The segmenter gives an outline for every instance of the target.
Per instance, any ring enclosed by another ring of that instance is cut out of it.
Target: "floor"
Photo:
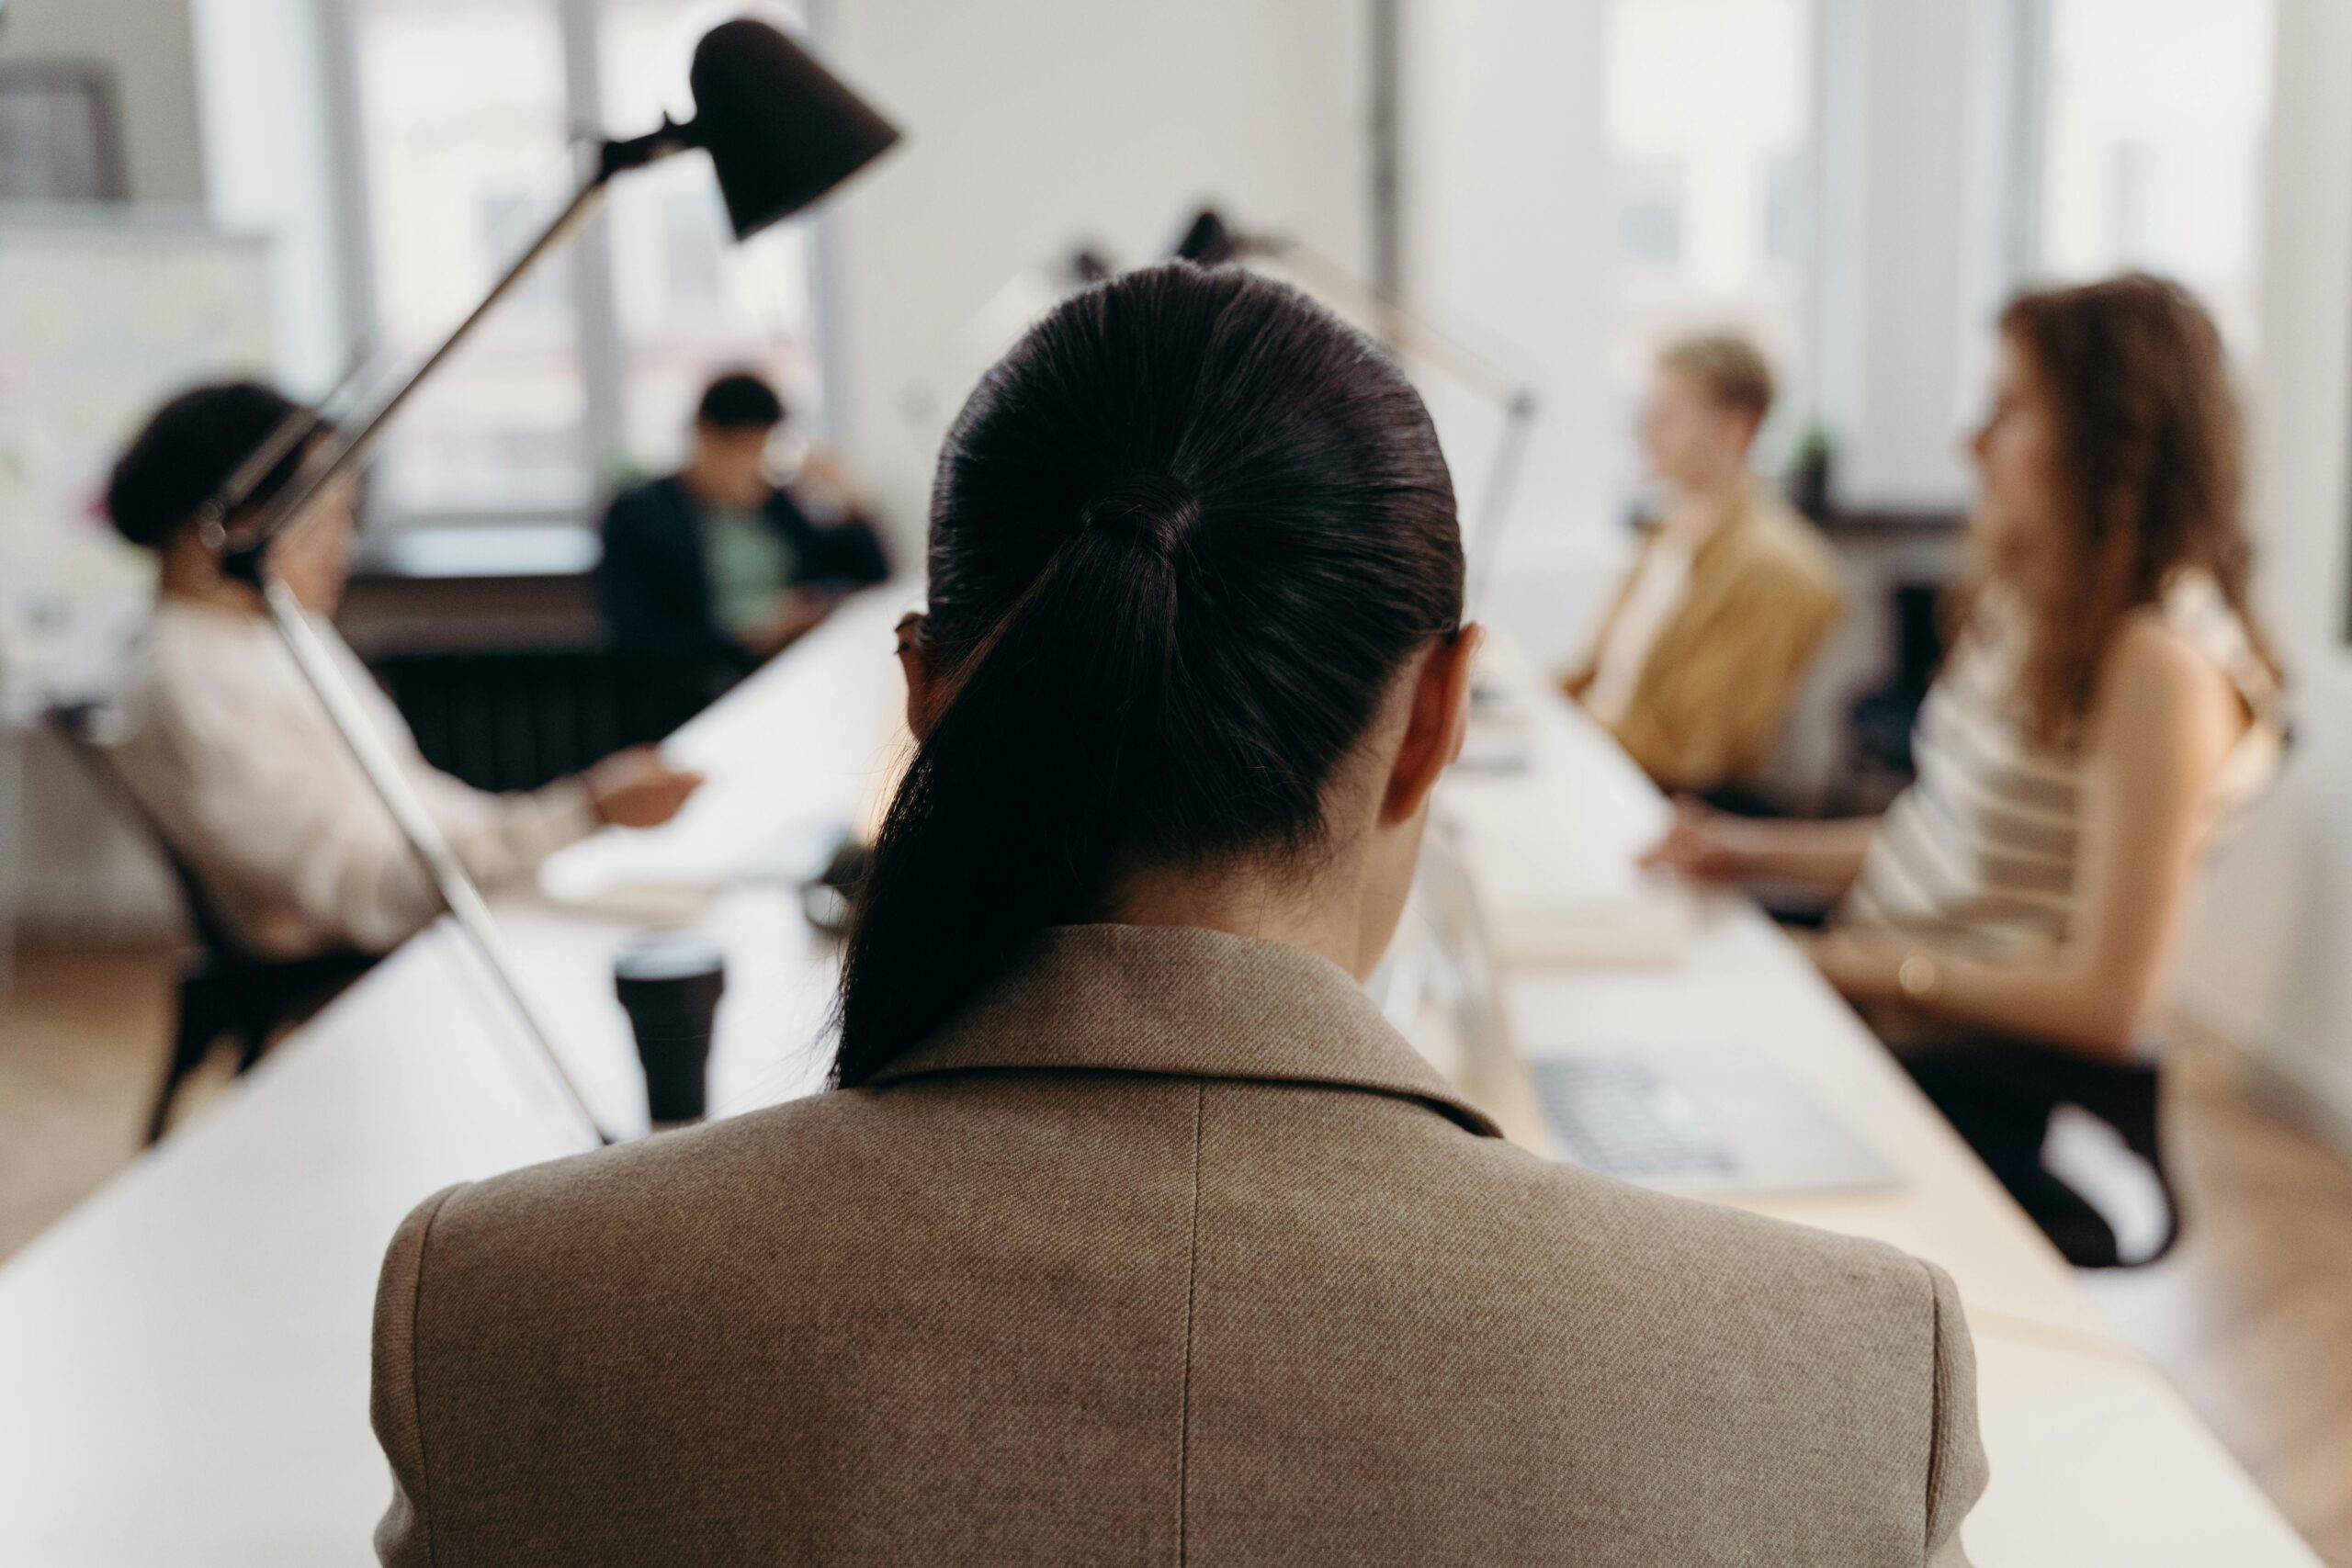
[[[2166,1133],[2190,1224],[2176,1252],[2154,1268],[2086,1277],[2097,1303],[2119,1332],[2163,1367],[2224,1444],[2328,1563],[2352,1566],[2352,1164],[2300,1122],[2289,1101],[2244,1072],[2234,1051],[2191,1028],[2177,1024],[2171,1032]]]
[[[0,998],[0,1258],[6,1258],[136,1155],[162,1066],[177,951],[148,949],[17,953]],[[225,1051],[203,1076],[186,1086],[178,1113],[191,1113],[230,1080]]]
[[[2173,1256],[2152,1269],[2086,1279],[2118,1329],[2165,1368],[2214,1430],[2327,1562],[2352,1568],[2352,1166],[2249,1079],[2223,1043],[2187,1029],[2175,1032],[2168,1130],[2191,1222]],[[14,1252],[131,1157],[152,1092],[168,1008],[173,953],[150,951],[21,953],[0,1001],[0,1259]],[[223,1062],[186,1091],[181,1114],[194,1114],[229,1081]]]

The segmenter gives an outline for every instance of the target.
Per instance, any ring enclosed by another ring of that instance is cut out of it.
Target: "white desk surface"
[[[389,1490],[367,1416],[370,1304],[381,1250],[401,1214],[436,1188],[576,1149],[580,1136],[446,926],[411,942],[231,1091],[0,1269],[0,1562],[15,1565],[360,1563]],[[1713,903],[1687,955],[1670,970],[1549,975],[1515,983],[1512,1015],[1528,1051],[1577,1038],[1637,1047],[1700,1037],[1766,1050],[1871,1141],[1905,1179],[1897,1191],[1756,1201],[1781,1216],[1888,1239],[1942,1264],[1958,1279],[1975,1328],[1992,1486],[1966,1529],[1979,1563],[2311,1564],[2314,1560],[2159,1375],[2111,1341],[2065,1268],[1792,949],[1748,908]],[[714,781],[664,835],[583,845],[565,871],[585,874],[662,856],[762,859],[782,823],[854,817],[890,744],[895,682],[888,628],[901,603],[886,592],[860,603],[677,738],[673,750]],[[822,1066],[809,1043],[829,1004],[830,959],[775,886],[658,901],[674,917],[689,902],[731,959],[712,1074],[715,1108],[736,1111],[814,1088]],[[611,1125],[642,1126],[641,1082],[610,984],[610,949],[656,908],[594,913],[509,900],[501,908],[529,984],[555,1018],[568,1063]],[[1532,774],[1463,777],[1447,788],[1473,829],[1542,815],[1547,849],[1619,860],[1656,825],[1660,806],[1645,781],[1565,706],[1542,698]]]

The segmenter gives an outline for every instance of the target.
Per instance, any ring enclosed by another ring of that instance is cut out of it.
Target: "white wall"
[[[0,18],[0,61],[105,64],[111,71],[122,125],[130,198],[138,203],[191,205],[203,201],[205,186],[186,0],[19,0]]]
[[[907,396],[954,362],[957,333],[1021,271],[1092,240],[1125,265],[1152,259],[1198,203],[1213,199],[1241,227],[1292,232],[1360,272],[1368,262],[1368,22],[1363,0],[993,0],[988,5],[944,5],[935,0],[844,0],[824,7],[820,36],[829,62],[905,130],[906,141],[844,191],[829,210],[838,400],[851,459],[888,513],[902,561],[918,560],[941,411],[910,418]]]
[[[2352,708],[2352,653],[2344,641],[2352,491],[2346,437],[2352,433],[2352,101],[2341,85],[2352,76],[2352,8],[2334,0],[2279,0],[2264,238],[2260,346],[2252,400],[2252,514],[2263,557],[2259,594],[2286,651],[2295,686],[2298,739],[2283,782],[2213,869],[2187,942],[2180,1002],[2320,1099],[2345,1141],[2352,1142],[2352,739],[2344,720]]]
[[[1823,416],[1839,452],[1838,497],[1849,507],[1940,508],[1960,503],[1969,488],[1962,439],[1977,405],[1994,308],[2014,281],[2019,246],[2012,212],[2020,84],[2014,79],[2024,0],[1820,0],[1815,90],[1821,180],[1818,287],[1814,308]]]
[[[295,396],[317,397],[348,368],[356,333],[337,251],[340,216],[333,131],[326,98],[330,79],[322,7],[313,0],[191,0],[192,61],[198,84],[209,216],[222,230],[270,237],[277,378]]]
[[[1601,372],[1612,247],[1603,102],[1604,6],[1588,0],[1454,0],[1442,6],[1408,4],[1402,51],[1402,292],[1415,310],[1532,386],[1543,404],[1521,488],[1522,525],[1530,533],[1603,520],[1614,502],[1593,441],[1609,416]],[[1483,462],[1484,452],[1450,454],[1458,469]]]
[[[1622,442],[1602,374],[1613,249],[1603,96],[1606,6],[1591,0],[1406,0],[1401,60],[1402,291],[1415,311],[1472,346],[1536,393],[1540,412],[1497,570],[1482,572],[1490,598],[1472,611],[1499,624],[1546,662],[1571,657],[1622,559],[1625,540],[1612,525],[1619,472],[1607,444]],[[1493,409],[1431,377],[1425,378],[1461,496],[1475,509],[1500,427]]]
[[[207,196],[187,0],[17,0],[0,19],[0,61],[104,64],[112,73],[131,201],[141,206],[196,209]],[[0,774],[21,778],[21,797],[0,800],[0,910],[19,900],[27,925],[70,935],[149,935],[171,919],[172,896],[157,864],[111,815],[89,810],[88,785],[46,737],[0,737]]]

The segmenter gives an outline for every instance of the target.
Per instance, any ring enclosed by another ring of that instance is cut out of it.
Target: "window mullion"
[[[609,222],[601,213],[582,230],[568,254],[584,383],[584,455],[591,493],[602,490],[612,469],[626,457],[625,352],[618,316]],[[568,107],[574,130],[599,140],[604,134],[602,0],[558,0],[564,52]]]
[[[318,0],[320,65],[325,75],[323,98],[332,166],[339,175],[334,220],[343,321],[352,351],[379,364],[389,361],[390,336],[383,312],[377,256],[356,17],[350,0]],[[362,471],[362,517],[372,519],[378,507],[373,469]]]

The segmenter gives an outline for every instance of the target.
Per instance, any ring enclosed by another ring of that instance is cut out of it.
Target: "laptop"
[[[1607,1175],[1657,1189],[1695,1195],[1885,1189],[1898,1181],[1882,1157],[1777,1066],[1753,1049],[1709,1045],[1634,1050],[1580,1048],[1532,1055],[1527,1063],[1560,1157]]]

